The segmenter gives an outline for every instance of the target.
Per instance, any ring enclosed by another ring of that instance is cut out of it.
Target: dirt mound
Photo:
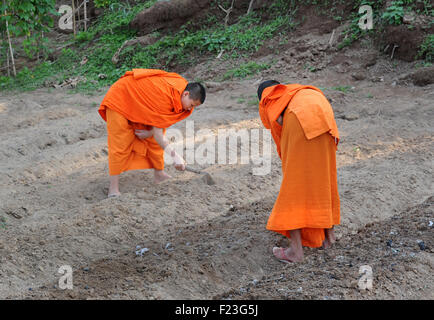
[[[146,34],[164,27],[175,27],[186,23],[186,20],[191,18],[197,14],[202,10],[209,7],[209,1],[203,0],[179,0],[175,1],[170,1],[158,2],[150,8],[146,9],[140,13],[131,21],[130,26],[133,29],[138,30],[140,34]]]
[[[434,282],[429,280],[429,274],[434,267],[434,243],[433,239],[434,197],[430,197],[424,203],[404,211],[400,214],[380,223],[371,223],[359,230],[357,234],[344,236],[329,250],[324,251],[322,256],[308,256],[305,262],[298,265],[282,265],[269,274],[244,286],[237,288],[217,297],[221,299],[350,299],[433,299]],[[359,272],[360,266],[369,266],[372,270],[372,276],[373,284],[372,289],[366,290],[359,283],[361,276]],[[421,262],[426,265],[420,266]]]
[[[130,26],[133,29],[138,30],[139,34],[144,35],[156,30],[170,28],[175,28],[185,24],[189,21],[202,18],[207,16],[209,10],[216,14],[224,17],[225,13],[210,1],[204,0],[173,0],[171,1],[166,1],[158,2],[151,7],[141,12],[131,21]],[[234,2],[234,6],[231,15],[231,20],[238,16],[246,13],[250,2],[250,0],[239,0]],[[271,2],[270,0],[256,0],[254,3],[253,9],[261,8]]]
[[[411,76],[415,85],[422,86],[428,85],[434,83],[434,66],[430,67],[422,68],[420,69],[415,71]]]
[[[389,54],[398,59],[410,62],[415,60],[421,44],[423,43],[424,37],[425,32],[420,28],[410,29],[405,25],[400,25],[398,26],[388,26],[385,31],[384,40],[386,48],[384,52]]]

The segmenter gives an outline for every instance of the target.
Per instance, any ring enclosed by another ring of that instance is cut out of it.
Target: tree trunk
[[[75,11],[75,0],[72,0],[72,10],[73,26],[73,31],[75,37],[76,35],[76,26]]]
[[[9,30],[8,26],[8,22],[6,19],[6,31],[8,39],[10,53],[12,65],[13,71],[14,76],[16,77],[16,71],[14,59],[13,52],[13,50],[11,42]],[[5,15],[7,15],[6,9],[5,11]],[[3,0],[3,4],[5,4],[5,1]]]
[[[249,4],[248,11],[247,10],[247,15],[250,14],[251,10],[252,10],[253,4],[255,0],[251,0]]]

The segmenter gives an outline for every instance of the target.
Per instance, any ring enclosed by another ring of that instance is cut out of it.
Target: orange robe
[[[265,127],[270,129],[282,162],[282,169],[283,177],[280,191],[269,218],[266,228],[290,237],[289,230],[301,229],[302,245],[312,247],[320,247],[325,239],[324,228],[330,228],[340,223],[340,205],[337,184],[336,159],[336,153],[339,136],[331,105],[321,91],[314,87],[295,84],[291,85],[279,85],[271,87],[265,89],[260,103],[260,116]],[[275,121],[284,110],[282,127]]]
[[[193,110],[184,111],[181,102],[181,95],[189,82],[176,73],[169,73],[161,70],[145,69],[135,69],[129,71],[111,86],[100,105],[98,112],[107,123],[108,141],[109,175],[117,175],[127,170],[146,169],[153,168],[159,170],[164,170],[164,152],[153,137],[142,140],[135,136],[134,129],[141,129],[150,130],[152,126],[165,129],[189,116]]]

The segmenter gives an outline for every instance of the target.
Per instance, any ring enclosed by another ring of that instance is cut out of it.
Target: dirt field
[[[195,120],[195,129],[262,128],[257,105],[252,104],[259,79],[276,78],[282,82],[309,84],[320,87],[332,103],[341,137],[337,158],[339,191],[341,199],[341,225],[336,228],[338,243],[329,250],[305,249],[305,262],[295,265],[282,263],[273,258],[271,248],[276,245],[287,245],[286,239],[265,229],[266,221],[278,193],[281,179],[280,163],[273,144],[271,173],[264,176],[252,175],[253,164],[215,165],[204,167],[216,180],[216,185],[207,185],[198,175],[167,168],[174,179],[161,185],[153,185],[151,171],[134,171],[121,175],[121,197],[106,199],[108,179],[106,127],[96,111],[104,94],[87,96],[60,89],[42,89],[26,93],[0,93],[0,299],[434,299],[433,223],[434,219],[433,160],[434,85],[419,87],[402,80],[415,64],[390,59],[362,48],[336,53],[325,50],[331,34],[320,36],[300,37],[292,41],[279,55],[265,54],[255,61],[273,64],[272,68],[250,79],[224,82],[209,90],[206,103],[188,119]],[[211,80],[226,68],[225,62],[216,61],[194,67],[184,74],[190,80],[197,78]],[[73,270],[73,290],[60,290],[58,268],[69,264]],[[364,265],[372,266],[373,289],[359,290],[359,268]],[[137,246],[149,249],[141,256],[136,254]],[[185,131],[185,121],[174,126]],[[305,67],[307,60],[317,71]]]

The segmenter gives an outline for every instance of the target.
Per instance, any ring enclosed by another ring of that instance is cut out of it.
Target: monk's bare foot
[[[108,198],[116,197],[120,195],[121,194],[119,190],[119,175],[111,175],[109,181],[110,179],[110,184],[109,186],[107,196],[108,194]]]
[[[119,191],[119,190],[118,186],[110,186],[108,189],[107,197],[109,198],[116,197],[122,194]]]
[[[334,233],[334,229],[332,228],[330,229],[325,229],[325,239],[323,243],[323,248],[325,249],[329,248],[336,242],[336,238]]]
[[[302,250],[301,253],[293,251],[292,248],[273,247],[273,254],[276,258],[282,262],[288,263],[293,262],[299,262],[303,261],[304,257]]]
[[[120,192],[116,192],[114,193],[110,193],[108,194],[108,198],[112,198],[120,196],[122,194]]]
[[[171,178],[173,178],[172,177],[162,170],[154,170],[154,181],[157,185],[158,184],[162,182]]]

